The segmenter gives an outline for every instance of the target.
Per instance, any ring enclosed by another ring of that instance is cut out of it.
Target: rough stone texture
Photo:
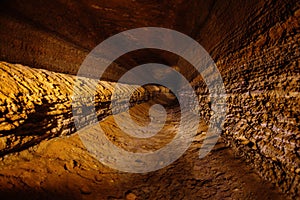
[[[200,199],[223,199],[227,200],[238,199],[252,200],[263,199],[276,200],[289,198],[279,192],[276,187],[261,179],[256,172],[231,150],[220,141],[209,155],[203,159],[198,159],[198,152],[207,131],[206,123],[201,122],[194,142],[189,149],[180,159],[168,166],[155,172],[140,174],[126,173],[114,170],[102,164],[91,155],[82,144],[78,134],[74,134],[69,137],[61,137],[46,141],[26,150],[5,156],[0,163],[0,189],[1,199],[92,199],[109,199],[113,200],[130,199],[135,199],[139,200],[148,199],[154,200],[159,199],[189,200]],[[113,116],[109,116],[99,123],[104,128],[110,141],[119,147],[135,152],[143,152],[160,148],[168,142],[176,132],[176,128],[180,120],[178,120],[179,108],[166,107],[168,115],[166,126],[161,133],[152,138],[141,141],[135,138],[131,138],[119,129],[115,122]],[[146,123],[150,120],[147,118],[149,103],[142,103],[131,108],[132,116],[138,119],[139,123]],[[161,100],[156,102],[168,106]],[[122,117],[124,124],[127,118]]]
[[[81,105],[79,100],[75,102],[79,105],[73,105],[79,118],[83,112],[82,119],[86,125],[94,122],[90,118],[93,107],[95,107],[98,119],[101,119],[111,113],[110,107],[111,99],[111,95],[114,90],[115,83],[102,81],[98,83],[95,79],[80,78],[80,86],[74,88],[74,76],[52,72],[45,70],[34,69],[24,66],[11,64],[4,62],[0,62],[0,69],[1,73],[0,80],[0,111],[1,115],[0,122],[0,154],[2,155],[22,149],[33,145],[45,139],[49,139],[56,136],[63,135],[68,135],[76,131],[71,107],[72,99],[72,95],[76,92],[84,91],[95,95],[95,101],[93,105]],[[148,100],[148,93],[144,88],[139,88],[132,94],[130,102],[133,104]],[[120,96],[124,95],[129,92],[132,86],[128,85],[120,84],[121,91]],[[96,91],[90,91],[92,84],[97,85]],[[120,106],[118,112],[124,109]],[[117,104],[124,104],[124,102],[117,102]]]
[[[229,52],[221,54],[222,58],[217,59],[216,64],[221,71],[227,94],[228,111],[224,128],[224,132],[223,136],[235,147],[237,151],[246,157],[258,170],[264,178],[276,184],[285,192],[294,197],[300,196],[300,177],[299,173],[300,163],[300,131],[299,127],[300,117],[300,97],[299,93],[300,71],[299,63],[300,53],[299,49],[300,33],[299,17],[300,13],[299,4],[292,7],[279,7],[278,3],[273,5],[265,3],[268,5],[267,9],[261,8],[251,11],[253,16],[258,16],[257,23],[262,25],[260,29],[254,27],[253,22],[246,22],[249,27],[247,31],[239,28],[230,35],[231,39],[243,42],[238,48]],[[209,108],[207,96],[208,92],[201,78],[197,78],[192,81],[198,89],[203,110],[202,115],[207,121],[211,113]],[[250,32],[249,38],[242,38],[244,34],[240,35],[238,31]],[[213,51],[212,53],[224,51],[222,44]],[[282,17],[276,18],[276,14],[271,15],[269,12],[274,12]],[[272,23],[266,21],[270,19]],[[270,17],[274,15],[274,19]]]
[[[115,0],[98,2],[93,0],[72,2],[61,0],[53,1],[17,0],[1,1],[0,27],[0,58],[7,61],[26,64],[33,67],[39,67],[55,71],[76,74],[77,70],[85,56],[93,47],[108,37],[123,30],[146,26],[157,26],[171,28],[187,34],[197,40],[213,57],[222,75],[228,96],[228,113],[224,127],[224,138],[252,163],[264,178],[276,183],[280,188],[292,197],[299,196],[299,74],[299,28],[300,8],[299,1],[295,0],[285,1],[267,0],[205,1],[197,0],[177,1],[139,1]],[[171,57],[167,54],[160,54],[156,53],[153,60],[149,51],[145,51],[131,59],[127,55],[120,59],[107,75],[116,79],[129,68],[148,60],[176,64],[178,58]],[[187,76],[199,94],[202,111],[201,115],[207,121],[211,115],[207,98],[208,92],[202,80],[190,70],[186,63],[179,62],[180,72]]]
[[[174,12],[182,1],[177,0],[172,2],[166,1],[147,1],[107,0],[99,2],[94,0],[69,2],[64,0],[53,1],[38,1],[32,0],[28,1],[20,0],[15,1],[1,1],[0,28],[0,59],[11,62],[25,64],[34,67],[47,69],[53,71],[72,74],[76,74],[78,69],[88,52],[101,42],[108,37],[125,30],[133,28],[148,26],[171,27],[176,21]],[[134,59],[130,61],[130,57],[126,56],[122,64],[132,68],[132,63],[138,63]],[[123,66],[116,70],[116,66],[109,74],[106,78],[114,78],[117,71],[123,72]],[[143,57],[152,57],[151,54],[143,54]]]

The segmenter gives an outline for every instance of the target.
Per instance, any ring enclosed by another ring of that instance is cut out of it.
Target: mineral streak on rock
[[[52,72],[45,70],[34,69],[24,66],[11,64],[4,62],[0,62],[0,69],[1,73],[0,80],[0,117],[0,154],[16,151],[38,143],[42,140],[61,135],[68,135],[75,132],[74,122],[71,105],[73,92],[83,90],[95,95],[95,103],[92,105],[81,105],[79,100],[74,106],[78,116],[87,124],[94,123],[90,118],[93,107],[96,108],[97,117],[101,119],[111,113],[110,107],[111,97],[115,83],[102,81],[99,82],[96,80],[85,78],[80,79],[81,82],[78,88],[74,89],[74,76],[70,75]],[[130,100],[132,105],[133,104],[147,100],[148,96],[148,92],[140,86],[132,95]],[[121,96],[130,91],[133,86],[121,84],[120,85],[122,91]],[[90,84],[97,84],[97,91],[91,91]],[[122,112],[122,106],[120,106],[119,112]],[[121,105],[125,102],[119,102]]]

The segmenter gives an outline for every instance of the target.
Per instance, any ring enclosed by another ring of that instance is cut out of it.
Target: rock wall
[[[207,1],[198,0],[154,1],[136,1],[118,0],[104,1],[100,4],[92,0],[71,2],[62,0],[51,2],[28,0],[1,1],[0,27],[0,59],[17,63],[21,63],[54,71],[75,74],[87,53],[95,46],[105,39],[121,31],[139,27],[152,26],[171,28],[184,33],[194,38],[210,53],[222,75],[227,93],[228,112],[224,127],[223,137],[244,157],[255,166],[264,178],[276,184],[292,197],[299,196],[300,151],[299,124],[299,56],[299,32],[300,5],[298,0],[283,1],[273,0],[233,0],[225,1],[221,0]],[[12,145],[12,149],[19,145],[22,138],[42,138],[37,134],[31,134],[25,137],[19,130],[28,130],[22,121],[18,121],[19,116],[28,116],[20,111],[23,107],[27,111],[25,100],[19,100],[18,90],[24,86],[19,86],[21,80],[16,79],[19,83],[9,82],[9,86],[17,85],[18,89],[12,89],[13,92],[6,91],[6,95],[11,94],[17,95],[10,98],[5,96],[1,99],[13,99],[21,104],[3,102],[2,108],[5,115],[1,120],[1,127],[5,127],[2,143]],[[180,72],[187,76],[198,93],[202,110],[201,114],[204,119],[208,120],[212,114],[209,107],[208,91],[200,76],[194,75],[193,71],[183,63],[179,62]],[[113,67],[108,76],[120,75],[137,63],[146,62],[149,52],[144,52],[131,61],[127,56]],[[49,101],[43,97],[46,107],[42,105],[34,107],[34,116],[27,119],[44,119],[41,114],[50,107],[56,105],[55,101],[67,102],[64,98],[59,99],[54,92]],[[57,121],[54,114],[43,124],[53,124],[53,129],[57,124],[50,119]],[[38,82],[29,84],[42,84],[41,88],[46,87],[53,92],[57,90]],[[71,76],[58,75],[71,82]],[[13,130],[17,132],[16,136],[6,136]],[[70,108],[65,117],[70,117]],[[8,110],[15,110],[10,116]],[[17,65],[12,68],[17,71],[17,67],[22,67]],[[49,92],[40,89],[45,95]],[[29,105],[28,112],[33,109]],[[35,120],[29,122],[39,124]],[[3,84],[2,89],[8,87]],[[72,87],[66,85],[58,87]],[[20,105],[20,108],[11,105]],[[162,57],[162,61],[167,58]],[[50,100],[56,98],[54,102]]]
[[[247,21],[243,21],[247,25],[242,25],[232,34],[229,42],[218,45],[212,52],[212,56],[219,52],[225,52],[217,56],[216,64],[222,75],[227,95],[227,101],[228,109],[224,129],[223,136],[230,145],[236,148],[237,153],[247,159],[258,170],[262,177],[274,183],[293,198],[300,196],[300,124],[300,65],[299,61],[300,55],[299,47],[300,35],[300,27],[299,23],[300,13],[299,4],[288,7],[279,7],[278,3],[273,5],[267,2],[269,8],[258,8],[251,11],[252,15],[257,16],[261,25],[266,24],[263,28],[259,28]],[[202,117],[208,120],[211,115],[209,104],[208,91],[200,76],[191,82],[197,89],[200,99]],[[228,45],[232,45],[231,49],[227,51]],[[248,39],[243,38],[247,33]],[[275,18],[278,14],[282,18]],[[233,48],[239,44],[239,48]],[[245,30],[245,26],[250,27]]]
[[[223,59],[218,60],[217,64],[222,69],[228,68],[223,71],[228,97],[229,112],[228,112],[224,135],[236,147],[238,152],[242,153],[247,159],[251,161],[265,179],[275,183],[285,192],[294,197],[300,196],[300,129],[299,125],[300,121],[300,66],[299,59],[300,55],[299,46],[300,36],[299,32],[300,24],[299,26],[300,9],[289,15],[289,17],[278,22],[265,31],[255,40],[245,47],[240,49]]]
[[[176,22],[175,13],[182,0],[171,1],[166,0],[136,1],[119,0],[101,1],[101,2],[92,0],[84,1],[72,1],[58,0],[54,2],[50,1],[22,0],[5,0],[0,2],[0,60],[4,60],[11,63],[17,63],[37,68],[41,68],[53,71],[75,75],[86,55],[98,44],[109,37],[122,31],[133,28],[148,26],[171,27]],[[127,65],[128,59],[122,62],[122,67],[116,67],[109,73],[109,77],[114,77],[116,72],[124,72],[124,65]],[[147,58],[147,53],[142,56]]]
[[[92,110],[95,106],[98,119],[101,119],[111,113],[110,105],[111,101],[111,95],[114,89],[115,83],[102,81],[98,84],[95,80],[84,78],[80,78],[80,86],[74,88],[74,76],[52,72],[45,70],[34,69],[24,66],[11,64],[4,62],[0,62],[0,69],[1,73],[0,78],[0,111],[1,115],[0,120],[0,155],[4,155],[11,152],[18,151],[38,143],[43,140],[62,135],[68,135],[76,131],[72,112],[72,96],[74,91],[79,92],[83,90],[95,95],[95,104],[91,105],[82,105],[77,100],[74,109],[82,119],[87,125],[94,122],[90,118]],[[130,101],[132,105],[143,101],[148,100],[149,94],[145,89],[140,87],[132,95]],[[133,86],[120,84],[121,91],[121,97],[130,91]],[[96,92],[90,91],[90,84],[97,84]],[[124,107],[120,106],[118,111],[121,112]],[[120,101],[116,104],[125,104]]]

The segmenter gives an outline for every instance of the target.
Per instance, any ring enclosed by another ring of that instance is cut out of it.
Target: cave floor
[[[194,199],[287,199],[275,187],[260,178],[254,169],[253,169],[220,140],[205,158],[199,159],[198,154],[207,126],[203,121],[199,126],[198,133],[189,149],[177,161],[166,167],[156,171],[142,174],[121,172],[107,167],[94,158],[86,149],[82,143],[78,134],[47,140],[20,152],[7,155],[0,161],[0,199],[185,199],[189,200]],[[121,140],[122,131],[117,128],[112,116],[106,118],[100,122],[101,127],[106,130],[108,138],[116,144],[129,151],[145,151],[149,148],[159,149],[172,139],[173,126],[178,123],[178,113],[175,108],[169,108],[167,120],[169,125],[163,128],[162,132],[167,134],[160,134],[153,140],[142,140],[134,143],[132,138],[124,136]],[[151,104],[144,103],[133,107],[130,111],[134,119],[146,124],[149,118],[143,116]]]

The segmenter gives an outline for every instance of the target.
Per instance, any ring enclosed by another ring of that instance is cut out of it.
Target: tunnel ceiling
[[[44,68],[54,71],[72,74],[76,74],[79,67],[87,54],[97,45],[110,36],[129,29],[149,26],[170,28],[186,34],[197,40],[211,55],[215,61],[256,40],[259,34],[268,29],[273,23],[264,23],[284,20],[289,16],[293,4],[297,1],[290,1],[287,6],[283,6],[281,1],[268,2],[260,1],[224,1],[218,0],[214,1],[176,0],[172,1],[160,0],[143,1],[139,0],[109,0],[101,1],[89,0],[74,1],[58,0],[52,1],[38,0],[7,0],[1,2],[0,29],[0,59],[23,64],[38,68]],[[119,67],[115,68],[108,72],[108,77],[115,80],[128,69],[142,63],[150,61],[173,65],[177,63],[179,57],[169,54],[144,50],[135,55],[124,56],[116,61]],[[189,68],[185,64],[181,73],[191,74]],[[282,13],[279,18],[275,17],[278,12]],[[195,77],[189,76],[190,81]],[[262,22],[265,26],[261,27]]]
[[[183,27],[176,19],[177,13],[182,4],[182,1],[129,1],[125,0],[101,1],[34,1],[7,1],[1,2],[1,26],[6,28],[2,29],[1,46],[9,45],[13,45],[12,51],[21,50],[24,55],[17,55],[7,49],[1,55],[3,59],[26,64],[31,66],[44,68],[65,73],[76,74],[78,68],[88,52],[101,42],[107,38],[122,31],[134,28],[149,26],[172,28],[177,27]],[[133,53],[134,57],[124,55],[118,62],[122,68],[130,68],[140,63],[150,61],[154,61],[167,64],[172,63],[176,63],[176,57],[158,53],[150,53],[146,51],[143,53]],[[35,54],[37,50],[42,50],[46,55],[38,55],[34,60],[31,53]],[[8,29],[16,37],[5,36]],[[13,37],[15,41],[11,41]]]

